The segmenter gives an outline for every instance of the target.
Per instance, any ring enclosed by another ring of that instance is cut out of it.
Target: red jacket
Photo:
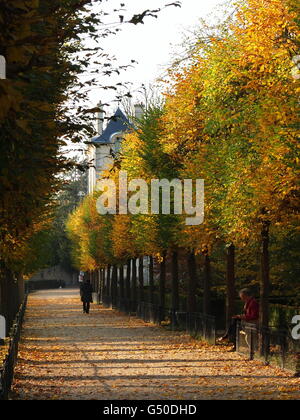
[[[244,317],[243,318],[246,322],[257,321],[259,318],[259,305],[255,298],[251,298],[245,305],[244,309],[245,313]]]

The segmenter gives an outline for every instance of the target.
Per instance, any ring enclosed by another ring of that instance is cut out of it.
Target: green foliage
[[[24,272],[30,275],[39,269],[59,265],[68,271],[72,270],[71,253],[71,244],[67,235],[65,226],[68,217],[71,212],[75,210],[82,200],[82,196],[86,194],[87,182],[87,178],[86,174],[81,174],[77,169],[73,169],[64,176],[64,185],[61,191],[57,194],[56,201],[56,206],[53,211],[52,217],[45,227],[35,232],[29,240],[26,254]]]

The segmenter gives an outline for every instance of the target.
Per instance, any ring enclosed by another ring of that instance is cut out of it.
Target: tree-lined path
[[[200,343],[181,333],[173,333],[133,318],[94,305],[90,315],[82,314],[77,290],[40,291],[30,295],[21,342],[18,362],[15,377],[12,399],[132,399],[207,399],[300,398],[300,380],[292,378],[285,372],[275,368],[262,366],[259,362],[249,362],[234,353],[230,353],[222,347],[211,347]]]

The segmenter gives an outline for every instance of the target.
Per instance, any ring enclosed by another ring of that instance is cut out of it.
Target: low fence
[[[247,357],[251,360],[259,360],[269,364],[276,365],[282,368],[293,372],[296,376],[300,376],[300,340],[293,340],[291,332],[292,331],[274,328],[268,328],[261,330],[255,324],[242,323],[238,323],[237,328],[237,352]],[[160,305],[147,302],[138,302],[123,298],[115,298],[113,299],[109,296],[103,296],[103,305],[110,308],[116,309],[122,312],[139,318],[148,323],[152,323],[160,325],[163,322],[174,330],[185,331],[197,339],[203,339],[211,344],[216,344],[216,318],[198,313],[192,313],[162,308]]]
[[[21,331],[23,321],[27,303],[27,295],[24,301],[19,310],[10,333],[9,339],[9,343],[7,355],[2,365],[0,365],[0,400],[7,400],[9,395],[10,390],[12,385],[14,374],[14,370],[17,359],[18,353],[18,349]]]
[[[167,308],[163,308],[159,305],[146,302],[138,302],[127,299],[113,299],[109,296],[103,296],[103,304],[105,307],[119,310],[124,313],[138,317],[147,323],[152,323],[160,325],[163,322],[174,330],[185,331],[197,339],[203,339],[212,344],[216,344],[216,317],[204,315],[200,313],[192,313],[172,310]]]
[[[216,344],[216,321],[215,317],[206,315],[200,313],[196,313],[176,312],[175,316],[177,325],[181,328],[185,330],[192,336],[198,339],[203,339],[212,345]]]
[[[276,365],[282,368],[293,372],[296,376],[300,377],[300,340],[293,340],[291,332],[287,329],[278,329],[273,327],[261,329],[257,325],[246,323],[239,323],[237,327],[237,351],[241,354],[248,356],[250,360],[261,360],[268,364]]]

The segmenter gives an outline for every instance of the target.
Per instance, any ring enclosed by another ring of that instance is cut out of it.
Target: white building
[[[88,177],[88,194],[92,193],[95,189],[97,180],[102,177],[103,172],[111,167],[120,150],[121,145],[125,134],[133,128],[133,125],[119,107],[115,114],[109,121],[105,129],[104,128],[104,112],[100,103],[98,106],[101,110],[98,114],[97,119],[97,128],[98,134],[89,143],[87,151],[87,157],[90,167]],[[142,105],[135,105],[135,118],[141,118],[143,114],[143,109]]]

